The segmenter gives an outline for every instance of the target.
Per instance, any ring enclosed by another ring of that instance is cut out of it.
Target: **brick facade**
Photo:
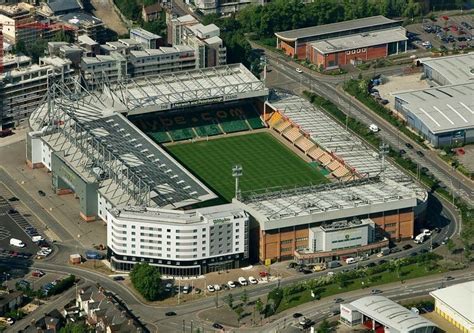
[[[301,225],[299,226],[269,230],[260,230],[259,235],[259,259],[262,263],[266,259],[270,259],[278,261],[292,259],[294,251],[300,248],[308,248],[309,225]],[[414,223],[414,212],[411,210],[395,211],[373,214],[368,215],[376,224],[379,228],[386,232],[387,236],[394,240],[408,239],[413,237]]]
[[[388,45],[387,43],[379,45],[349,50],[330,53],[324,54],[321,53],[313,47],[309,47],[309,60],[318,67],[322,65],[323,69],[329,68],[338,67],[350,64],[352,60],[366,61],[376,59],[384,58],[388,56]]]

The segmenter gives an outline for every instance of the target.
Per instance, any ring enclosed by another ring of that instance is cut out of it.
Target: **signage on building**
[[[229,222],[231,221],[231,219],[227,217],[223,218],[214,219],[213,222],[215,224],[219,224]]]
[[[189,101],[185,101],[172,103],[170,105],[170,109],[178,108],[182,108],[206,104],[216,103],[223,102],[223,97],[221,96],[219,97],[214,97],[202,99],[198,99]]]

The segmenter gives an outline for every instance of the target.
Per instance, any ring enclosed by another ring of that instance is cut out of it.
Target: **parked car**
[[[166,312],[165,315],[166,316],[176,316],[176,312],[172,311],[168,311],[170,312]]]
[[[218,323],[213,323],[212,327],[218,329],[222,330],[223,329],[225,328],[220,324]]]
[[[13,202],[19,201],[20,200],[16,197],[10,197],[8,200],[8,201]]]
[[[256,284],[258,283],[257,279],[256,279],[252,276],[251,275],[248,279],[248,281],[252,284]]]
[[[395,247],[391,249],[390,250],[391,253],[396,253],[401,251],[401,249],[397,247]]]
[[[216,291],[220,291],[221,290],[221,286],[219,284],[215,284],[214,286],[214,290]]]
[[[246,286],[248,284],[247,280],[243,277],[239,277],[238,280],[239,284],[243,285],[241,286]]]
[[[374,133],[380,132],[379,131],[379,129],[377,125],[375,124],[370,124],[369,126],[369,130]]]
[[[232,281],[228,281],[227,284],[230,288],[235,288],[236,286],[234,282]]]
[[[183,289],[183,294],[187,294],[191,292],[191,286],[187,285],[185,285]],[[217,290],[220,290],[220,286],[219,289],[214,288]]]
[[[404,245],[403,248],[402,246],[403,250],[408,250],[412,248],[412,245],[408,244]]]
[[[40,190],[39,189],[38,194],[43,197],[47,195],[46,194],[44,191]]]
[[[342,303],[344,300],[341,298],[335,298],[334,301],[336,303]]]
[[[207,285],[207,290],[210,292],[214,292],[215,290],[213,285]]]
[[[298,67],[297,69],[296,67],[296,72],[301,73],[303,73],[302,69]]]
[[[293,316],[293,318],[299,318],[303,316],[301,313],[294,313]]]
[[[417,155],[421,156],[419,157],[424,157],[424,153],[423,152],[418,150],[416,153],[417,153]]]
[[[410,149],[413,149],[414,148],[412,144],[408,143],[405,143],[405,146]]]
[[[124,277],[122,276],[114,276],[113,279],[115,281],[123,281],[124,279]]]
[[[377,294],[382,293],[382,291],[378,289],[372,289],[371,292],[373,294]]]
[[[406,154],[406,151],[404,149],[400,149],[399,154],[402,155]]]
[[[32,276],[35,277],[41,277],[45,275],[45,273],[41,270],[35,270],[32,272]]]

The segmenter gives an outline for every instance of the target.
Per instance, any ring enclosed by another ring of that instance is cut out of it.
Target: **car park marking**
[[[5,227],[1,226],[0,227],[0,240],[3,240],[8,238],[12,235],[11,234]]]

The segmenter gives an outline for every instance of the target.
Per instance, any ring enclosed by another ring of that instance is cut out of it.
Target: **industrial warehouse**
[[[46,103],[32,114],[27,142],[27,163],[34,168],[45,167],[51,172],[53,188],[57,194],[72,194],[79,199],[80,214],[84,221],[102,220],[107,223],[108,258],[116,271],[129,271],[136,262],[147,262],[158,267],[164,274],[174,276],[194,276],[221,269],[241,267],[251,261],[284,260],[300,255],[310,255],[313,261],[333,260],[346,253],[373,253],[388,245],[389,238],[395,241],[413,237],[415,219],[423,219],[428,194],[385,159],[384,151],[376,154],[357,138],[307,101],[296,96],[271,92],[241,64],[206,69],[186,71],[104,85],[103,91],[89,91],[76,83],[75,98],[71,98],[70,86],[59,83],[51,86]],[[292,144],[325,180],[320,183],[288,188],[254,188],[241,194],[237,178],[245,179],[247,170],[232,170],[236,181],[235,197],[223,201],[221,191],[200,173],[175,157],[173,147],[193,147],[200,142],[214,144],[228,133],[236,133],[235,141],[250,135],[256,130],[268,132],[278,145]],[[332,238],[331,244],[319,245],[320,240],[326,237]]]
[[[395,97],[395,109],[403,114],[409,126],[415,130],[435,147],[458,146],[474,142],[474,98],[474,84],[472,80],[474,69],[474,54],[465,54],[439,58],[428,58],[417,60],[423,66],[424,76],[433,87],[426,89],[394,93]]]

